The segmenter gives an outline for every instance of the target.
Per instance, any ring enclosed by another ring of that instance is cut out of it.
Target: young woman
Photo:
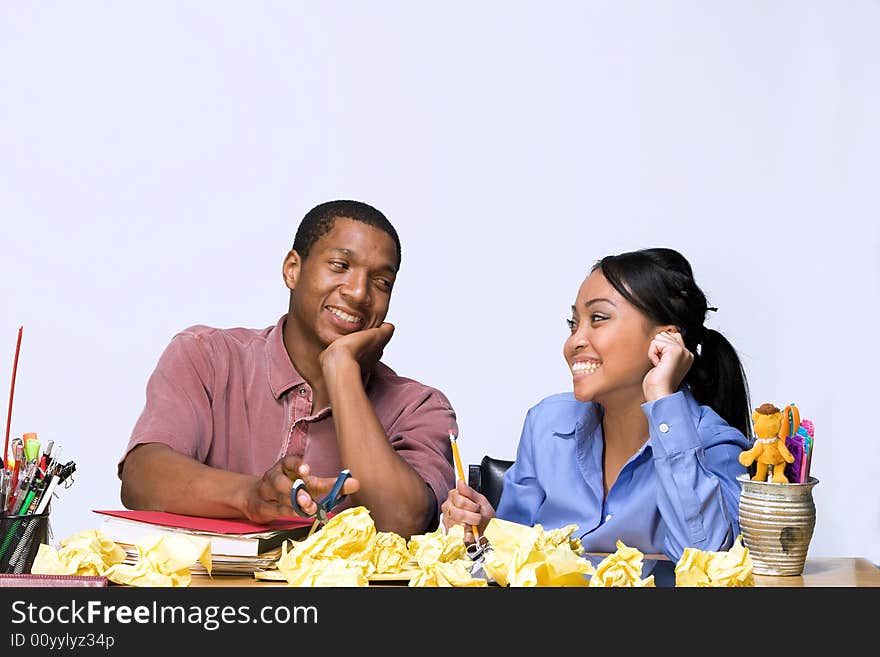
[[[709,307],[686,259],[673,249],[654,248],[605,257],[597,263],[581,285],[568,323],[571,332],[562,351],[572,374],[573,392],[549,396],[528,411],[513,466],[507,472],[497,512],[481,494],[459,481],[442,506],[444,527],[460,524],[484,529],[491,517],[552,529],[576,523],[575,533],[595,563],[616,550],[618,540],[647,554],[665,555],[669,560],[645,558],[642,577],[654,574],[657,586],[674,585],[674,566],[686,547],[715,551],[729,549],[739,532],[738,509],[740,485],[735,477],[747,471],[738,461],[739,454],[752,445],[747,381],[735,350],[720,333],[703,325]]]

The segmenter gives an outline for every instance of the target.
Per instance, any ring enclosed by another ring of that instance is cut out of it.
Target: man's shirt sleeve
[[[125,451],[118,464],[119,475],[125,458],[135,446],[146,443],[163,443],[175,450],[204,463],[209,448],[212,432],[211,402],[209,393],[212,376],[211,360],[208,351],[211,347],[200,336],[183,332],[176,335],[162,353],[155,369],[147,383],[145,405],[136,423]]]

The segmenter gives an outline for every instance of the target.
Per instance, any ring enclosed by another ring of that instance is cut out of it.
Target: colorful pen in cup
[[[4,467],[0,472],[0,514],[5,515],[7,510],[9,480],[10,475],[9,471]]]

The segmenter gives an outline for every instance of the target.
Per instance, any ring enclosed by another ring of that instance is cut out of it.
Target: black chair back
[[[468,485],[484,495],[495,510],[497,509],[503,486],[503,477],[506,471],[513,465],[514,461],[492,458],[486,454],[479,465],[473,464],[469,465],[468,478]]]

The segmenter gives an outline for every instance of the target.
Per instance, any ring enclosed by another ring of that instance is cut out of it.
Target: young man
[[[379,360],[395,328],[384,320],[400,262],[400,241],[394,228],[380,211],[362,202],[342,200],[319,204],[305,215],[281,270],[290,292],[289,309],[274,326],[263,329],[192,327],[174,335],[147,384],[146,402],[118,468],[125,507],[213,517],[245,517],[261,523],[293,512],[290,496],[294,480],[302,477],[308,491],[300,491],[296,500],[307,513],[329,492],[342,468],[352,471],[342,491],[350,496],[335,510],[361,505],[369,509],[378,530],[395,532],[406,538],[435,528],[439,517],[439,506],[455,483],[448,431],[457,431],[455,413],[443,392],[397,375]]]

